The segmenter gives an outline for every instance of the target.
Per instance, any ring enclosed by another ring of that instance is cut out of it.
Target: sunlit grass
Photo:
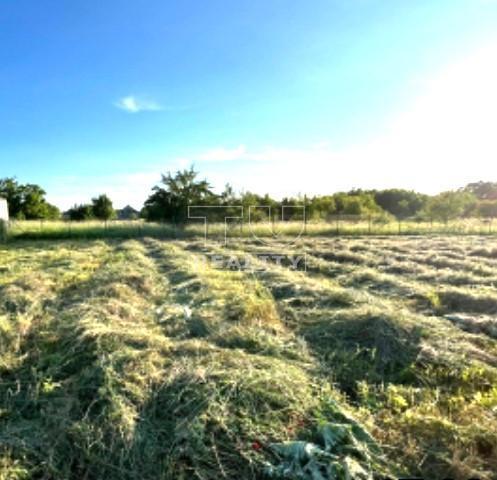
[[[342,436],[335,446],[333,469],[355,468],[380,473],[441,478],[492,478],[497,464],[497,392],[497,346],[495,320],[497,262],[492,258],[497,242],[488,237],[333,237],[313,236],[289,248],[286,239],[273,239],[262,246],[254,237],[236,239],[228,246],[200,238],[165,240],[156,238],[46,241],[15,241],[0,246],[0,479],[63,478],[127,479],[142,478],[261,478],[290,468],[291,461],[281,457],[282,445],[295,453],[303,445],[318,449],[325,425],[337,436],[343,423],[353,436]],[[262,266],[257,253],[307,252],[309,264],[305,272],[274,264],[259,271],[227,271],[199,261],[204,252],[249,256],[256,267]]]
[[[376,222],[374,220],[343,218],[338,217],[327,222],[308,221],[305,225],[301,222],[268,222],[237,224],[212,223],[207,226],[197,220],[192,220],[183,225],[168,223],[157,223],[140,221],[86,221],[82,222],[68,221],[11,221],[8,228],[8,237],[12,239],[19,238],[27,239],[116,238],[136,238],[149,237],[174,239],[208,235],[212,237],[222,238],[226,235],[231,238],[270,237],[284,235],[298,237],[304,236],[365,235],[416,235],[439,234],[475,235],[497,235],[497,228],[480,219],[467,219],[452,221],[448,223],[404,221]]]

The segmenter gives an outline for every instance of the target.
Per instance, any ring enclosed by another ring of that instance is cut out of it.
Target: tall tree
[[[474,195],[467,191],[447,191],[430,198],[427,204],[426,210],[429,217],[433,219],[442,221],[446,223],[453,219],[467,215],[473,210],[476,204],[476,199]]]
[[[116,213],[113,207],[113,203],[107,195],[104,194],[92,199],[92,206],[93,216],[98,219],[107,221],[115,217]]]
[[[479,182],[471,183],[466,186],[465,190],[470,192],[474,194],[479,200],[497,200],[497,182],[485,182],[481,181]]]
[[[381,208],[390,213],[399,219],[411,217],[417,214],[425,205],[428,197],[417,192],[400,189],[389,189],[374,192],[375,201]]]
[[[21,217],[23,200],[22,188],[19,184],[16,179],[12,178],[5,178],[0,180],[0,196],[6,199],[8,203],[9,217],[15,219]]]
[[[341,214],[350,215],[365,215],[381,213],[382,209],[377,204],[372,193],[367,192],[360,190],[353,190],[347,193],[342,192],[333,195],[336,207],[336,212]]]
[[[94,217],[92,205],[86,204],[81,204],[79,205],[75,205],[70,209],[66,213],[70,220],[77,221],[83,221],[90,220]]]
[[[186,221],[188,213],[188,206],[205,206],[214,204],[216,200],[216,195],[212,192],[211,187],[206,180],[197,180],[198,173],[191,167],[190,169],[179,171],[174,174],[162,175],[161,185],[153,187],[153,194],[146,200],[144,212],[147,219],[157,221],[164,221],[168,220],[183,223]]]
[[[54,206],[48,203],[45,198],[45,192],[40,186],[33,184],[21,184],[14,178],[5,178],[0,180],[0,196],[7,200],[9,209],[9,216],[14,219],[54,219],[60,216],[59,210]]]
[[[497,218],[497,200],[484,200],[479,203],[477,209],[478,214],[482,217],[486,218],[491,219]]]

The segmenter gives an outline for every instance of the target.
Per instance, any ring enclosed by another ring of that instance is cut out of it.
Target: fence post
[[[304,233],[306,236],[307,232],[307,212],[306,214],[307,198],[305,194],[304,197],[304,207],[303,211],[304,219]]]

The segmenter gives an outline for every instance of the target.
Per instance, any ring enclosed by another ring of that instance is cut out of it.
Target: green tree
[[[51,204],[47,203],[45,205],[44,215],[43,219],[54,220],[58,219],[61,217],[61,213],[59,209],[55,206]]]
[[[311,199],[308,206],[307,210],[307,215],[309,219],[318,220],[324,220],[328,219],[331,215],[335,214],[337,210],[336,202],[334,196],[316,196]]]
[[[384,210],[395,216],[398,219],[402,219],[415,216],[419,212],[422,210],[426,203],[428,196],[412,191],[400,189],[386,189],[388,190],[375,191],[374,196],[376,203]]]
[[[46,218],[47,214],[48,214],[47,205],[44,199],[45,191],[41,187],[31,184],[22,186],[23,201],[22,206],[22,210],[26,219],[41,219]]]
[[[474,207],[476,202],[475,196],[471,193],[467,191],[447,191],[430,198],[427,203],[426,212],[428,217],[437,220],[442,221],[447,224],[450,220],[468,215]]]
[[[46,192],[39,186],[34,184],[20,184],[15,178],[5,178],[0,180],[0,196],[7,200],[9,209],[9,216],[14,219],[52,219],[59,218],[60,214],[59,210],[54,206],[48,203],[45,199]]]
[[[360,190],[354,190],[347,193],[342,192],[338,193],[333,196],[336,206],[336,212],[341,214],[352,215],[364,215],[381,213],[382,209],[376,204],[373,194],[371,193]]]
[[[228,183],[225,186],[224,191],[221,193],[220,198],[221,204],[226,206],[235,205],[237,201],[236,195],[234,190],[232,186]]]
[[[248,191],[241,194],[240,202],[243,207],[244,217],[245,222],[251,221],[252,222],[256,222],[264,220],[269,220],[268,214],[269,212],[267,207],[271,207],[271,212],[276,214],[276,208],[277,204],[274,200],[270,199],[268,195],[262,196]]]
[[[0,180],[0,196],[6,199],[8,203],[9,217],[13,219],[20,219],[21,213],[23,218],[22,210],[23,198],[22,189],[16,179],[12,178],[5,178]]]
[[[144,214],[148,220],[159,221],[172,221],[183,223],[186,221],[188,213],[188,206],[205,206],[218,204],[217,196],[212,192],[210,184],[205,180],[197,180],[198,173],[191,167],[190,169],[179,171],[174,174],[162,175],[161,186],[154,186],[152,194],[145,203]]]
[[[473,194],[480,200],[497,200],[497,182],[485,182],[481,181],[479,182],[471,183],[466,186],[465,190]]]
[[[92,199],[92,208],[93,216],[98,219],[106,221],[116,217],[116,213],[113,207],[113,203],[107,195],[104,194]]]
[[[83,221],[90,220],[94,218],[92,205],[86,204],[81,204],[79,205],[75,205],[69,210],[66,213],[70,220],[77,221]]]
[[[491,219],[496,218],[497,218],[497,200],[484,200],[479,203],[477,209],[478,214],[482,217]]]

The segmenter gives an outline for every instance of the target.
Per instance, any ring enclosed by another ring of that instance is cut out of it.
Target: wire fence
[[[258,237],[293,235],[433,235],[497,235],[492,219],[474,218],[461,219],[445,222],[427,220],[421,221],[406,219],[393,221],[379,215],[332,215],[325,220],[313,221],[279,221],[275,220],[247,223],[239,222],[205,224],[199,221],[183,224],[146,222],[142,220],[124,221],[117,220],[105,222],[92,220],[80,222],[67,220],[61,221],[11,221],[0,225],[0,238],[19,239],[110,238],[154,237],[161,238],[183,238],[206,235],[225,235],[247,237],[252,235]]]

